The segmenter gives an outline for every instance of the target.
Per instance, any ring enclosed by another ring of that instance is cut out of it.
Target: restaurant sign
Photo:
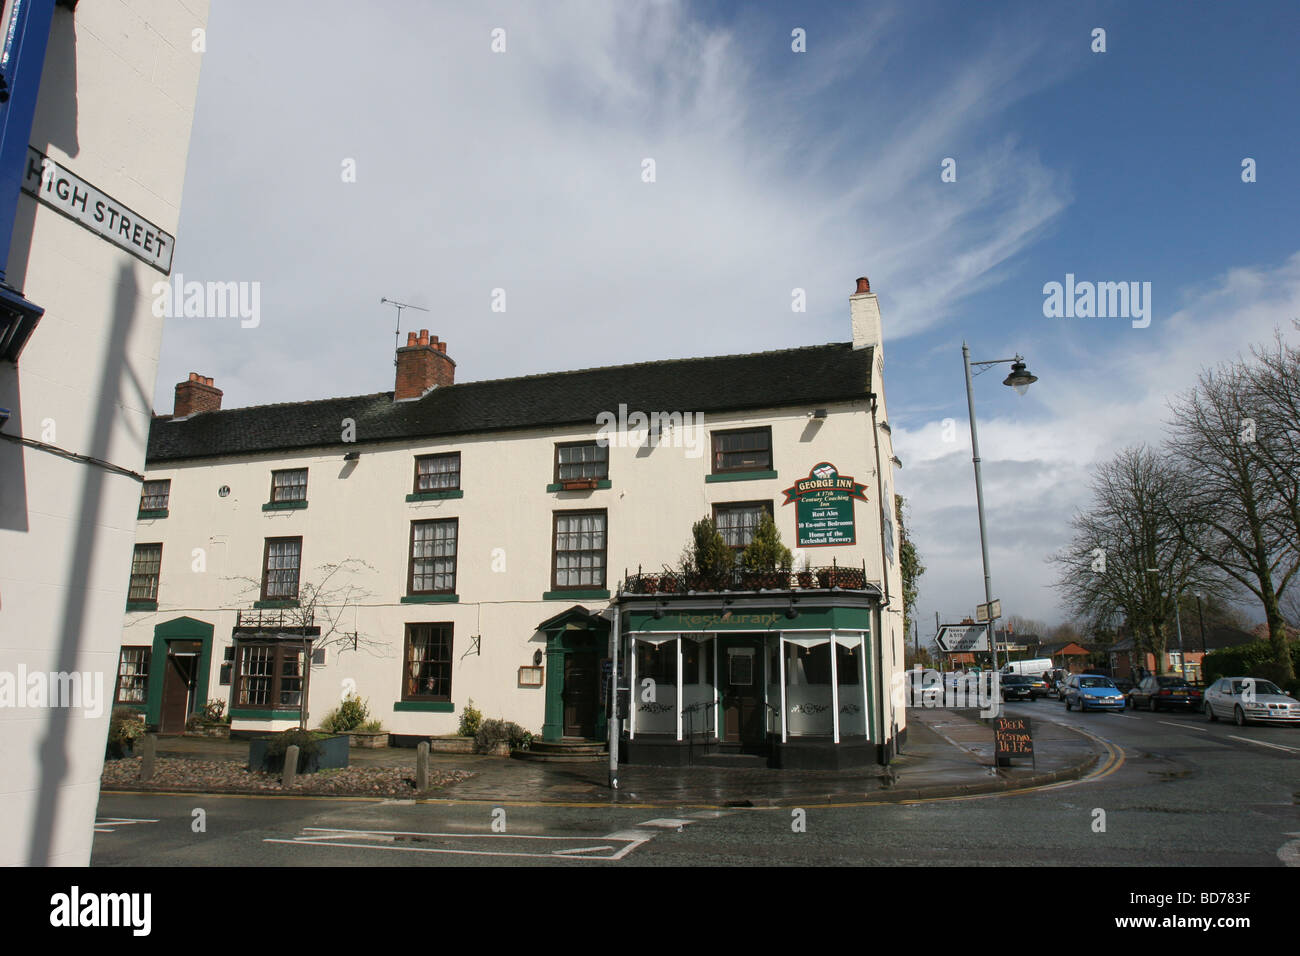
[[[796,503],[796,533],[797,547],[847,546],[856,544],[854,509],[854,499],[866,501],[866,486],[856,482],[852,476],[841,476],[835,466],[827,461],[816,465],[806,477],[783,491],[787,498],[782,505]]]

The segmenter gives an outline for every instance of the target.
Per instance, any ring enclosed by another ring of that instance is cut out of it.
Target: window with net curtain
[[[426,624],[408,624],[406,630],[405,672],[403,686],[403,699],[450,700],[453,628],[450,623],[430,623]]]
[[[772,502],[745,502],[715,505],[715,525],[729,547],[740,552],[751,543],[764,514],[773,515]]]
[[[137,601],[157,601],[160,571],[162,544],[137,544],[134,550],[128,596],[128,600]]]
[[[263,600],[297,600],[299,591],[299,577],[302,541],[301,537],[287,538],[267,539],[263,587]]]
[[[455,452],[420,457],[416,458],[416,477],[414,491],[417,493],[460,489],[460,452]]]
[[[147,646],[122,647],[119,666],[117,701],[124,703],[145,703],[147,699],[147,685],[151,656],[151,648]]]
[[[562,512],[555,515],[555,578],[553,585],[555,589],[592,587],[603,589],[605,582],[606,544],[606,512]]]
[[[412,522],[412,542],[410,592],[414,594],[437,593],[454,593],[456,581],[456,570],[458,519]]]

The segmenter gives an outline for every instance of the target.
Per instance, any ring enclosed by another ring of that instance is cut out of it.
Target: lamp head
[[[1029,386],[1039,379],[1028,371],[1022,356],[1017,355],[1012,365],[1011,373],[1004,379],[1003,384],[1013,388],[1021,397],[1025,394]]]

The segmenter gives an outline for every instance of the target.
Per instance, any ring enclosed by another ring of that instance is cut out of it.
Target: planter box
[[[324,769],[345,768],[349,766],[349,739],[347,735],[338,735],[317,740],[319,751],[308,760],[305,772],[309,773]],[[267,756],[267,748],[271,738],[263,737],[250,741],[249,754],[249,770],[256,771],[277,773],[283,770],[283,756],[272,758]]]
[[[434,737],[429,739],[430,753],[452,753],[467,754],[474,753],[474,737],[455,736],[453,737]]]
[[[357,748],[387,748],[389,744],[389,731],[373,732],[351,731],[346,733],[350,741],[350,746]]]
[[[187,730],[185,735],[190,736],[194,736],[229,739],[230,735],[230,724],[212,724],[210,725],[202,725],[192,730]]]

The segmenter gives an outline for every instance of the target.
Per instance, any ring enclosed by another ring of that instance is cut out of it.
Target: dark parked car
[[[1133,689],[1136,686],[1134,681],[1126,678],[1113,678],[1112,681],[1119,690],[1127,696]]]
[[[1003,701],[1014,700],[1034,700],[1035,696],[1032,679],[1028,676],[1013,674],[1002,674],[1000,678],[1001,696]]]
[[[1153,675],[1145,678],[1128,693],[1129,706],[1136,708],[1144,707],[1153,712],[1163,709],[1201,710],[1203,701],[1202,692],[1181,677],[1165,675]]]

